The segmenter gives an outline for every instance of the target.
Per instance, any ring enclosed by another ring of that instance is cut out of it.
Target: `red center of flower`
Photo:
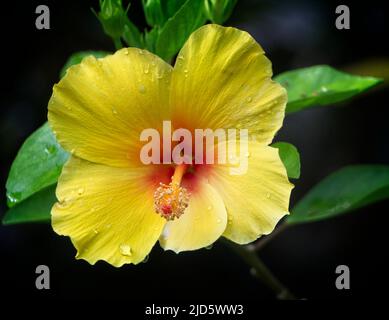
[[[161,207],[161,209],[164,215],[170,215],[172,212],[172,205],[168,204],[163,204]]]

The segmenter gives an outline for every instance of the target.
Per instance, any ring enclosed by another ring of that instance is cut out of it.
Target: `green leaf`
[[[159,27],[157,26],[150,31],[147,31],[146,30],[144,40],[145,38],[145,47],[149,52],[156,53],[155,48],[159,33]]]
[[[60,76],[61,78],[66,74],[66,70],[70,67],[77,64],[81,63],[82,59],[86,57],[92,55],[97,58],[102,58],[111,53],[103,51],[82,51],[73,54],[69,57],[67,61],[63,67],[60,72]]]
[[[174,15],[182,6],[186,0],[142,0],[143,8],[148,25],[152,27],[162,27],[168,19]]]
[[[8,225],[20,223],[35,222],[48,222],[50,219],[50,215],[51,209],[53,205],[56,201],[55,191],[56,185],[51,186],[42,190],[8,210],[2,220],[3,225]]]
[[[165,23],[166,19],[165,15],[164,14],[161,2],[161,0],[142,0],[142,3],[145,16],[147,24],[152,27],[155,26],[161,26]]]
[[[323,65],[316,66],[289,71],[276,76],[274,79],[287,89],[288,95],[288,102],[286,112],[291,113],[310,107],[318,105],[326,105],[333,104],[337,102],[343,101],[363,92],[382,82],[379,78],[357,76],[338,71],[329,66]]]
[[[162,0],[162,3],[163,9],[167,18],[169,18],[173,16],[184,4],[187,0]]]
[[[300,158],[299,153],[296,147],[289,143],[283,142],[278,142],[271,145],[271,146],[279,149],[279,153],[281,160],[283,163],[287,171],[288,177],[291,178],[298,179],[300,176]]]
[[[59,146],[47,122],[45,124],[26,139],[18,153],[11,167],[6,185],[8,206],[11,207],[27,198],[33,194],[50,185],[55,184],[61,172],[63,165],[69,157],[68,153]]]
[[[135,26],[129,19],[124,27],[123,35],[122,36],[127,45],[128,46],[132,47],[143,48],[144,47],[142,34],[140,32],[136,26]]]
[[[389,198],[389,166],[381,165],[357,165],[345,167],[330,175],[320,182],[303,197],[293,209],[291,214],[286,221],[292,223],[303,223],[325,219],[354,210],[380,200]]]
[[[156,46],[156,53],[165,60],[169,62],[173,57],[181,48],[191,33],[204,24],[206,20],[204,12],[203,1],[195,0],[187,0],[183,6],[169,19],[160,31]]]

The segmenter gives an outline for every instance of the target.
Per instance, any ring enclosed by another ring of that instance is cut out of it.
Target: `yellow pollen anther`
[[[179,185],[186,170],[187,166],[188,165],[182,164],[176,167],[172,180],[169,184],[160,183],[160,186],[156,190],[154,194],[154,199],[155,211],[167,220],[173,220],[180,217],[188,206],[190,194],[187,189]]]

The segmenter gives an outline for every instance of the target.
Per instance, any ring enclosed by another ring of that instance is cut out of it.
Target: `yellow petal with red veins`
[[[230,164],[222,165],[215,165],[209,178],[209,182],[218,192],[221,196],[227,209],[228,215],[228,222],[227,227],[223,235],[227,238],[239,244],[245,244],[253,241],[262,235],[271,233],[281,218],[289,213],[289,203],[291,191],[293,186],[288,180],[286,169],[281,161],[278,153],[278,149],[262,145],[257,142],[249,142],[248,148],[249,153],[242,155],[248,159],[247,173],[240,175],[231,175],[230,169],[235,166]]]
[[[191,195],[188,207],[180,218],[166,223],[165,227],[160,239],[160,245],[166,250],[172,250],[178,253],[182,251],[196,250],[210,245],[216,241],[222,234],[226,228],[227,218],[227,213],[223,201],[217,191],[209,184],[202,181],[197,190]]]
[[[115,168],[92,163],[72,156],[64,167],[62,174],[58,182],[56,193],[58,201],[52,209],[52,227],[58,234],[69,236],[78,252],[76,257],[87,261],[92,264],[100,260],[104,260],[114,266],[119,267],[127,263],[132,263],[136,264],[144,260],[159,237],[166,221],[154,212],[152,189],[144,181],[145,169],[130,170],[126,168]]]
[[[139,139],[142,130],[148,128],[161,129],[162,121],[170,118],[168,95],[172,67],[156,56],[146,51],[133,48],[126,48],[118,51],[114,54],[101,59],[96,59],[92,56],[86,58],[79,64],[68,69],[67,73],[61,81],[53,87],[53,93],[48,106],[48,117],[50,125],[61,145],[67,150],[79,157],[89,161],[119,167],[125,167],[130,162],[139,162],[139,153],[141,146]]]
[[[257,42],[247,33],[234,28],[228,28],[216,25],[207,25],[200,28],[191,35],[178,55],[173,71],[171,89],[171,98],[173,118],[176,126],[195,128],[240,128],[249,129],[249,133],[256,135],[257,141],[268,145],[282,124],[287,98],[285,89],[271,80],[272,72],[271,63],[265,56],[263,50]]]

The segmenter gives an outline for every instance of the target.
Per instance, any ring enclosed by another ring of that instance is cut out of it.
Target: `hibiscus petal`
[[[139,150],[141,146],[139,139],[141,131],[148,128],[161,129],[162,121],[170,118],[168,95],[172,67],[156,56],[146,51],[133,48],[126,48],[118,51],[114,54],[98,60],[92,56],[86,58],[79,64],[70,68],[60,82],[54,86],[53,93],[48,106],[48,116],[49,122],[60,144],[67,150],[79,157],[97,163],[120,167],[125,167],[131,162],[139,162]]]
[[[265,56],[263,50],[257,42],[247,33],[234,28],[228,28],[215,25],[207,25],[200,28],[192,34],[178,55],[172,76],[171,91],[171,98],[173,118],[176,127],[217,129],[218,128],[243,128],[248,129],[250,134],[254,134],[259,142],[269,144],[278,130],[282,125],[287,98],[285,89],[271,80],[272,72],[271,63]]]
[[[172,250],[178,253],[182,251],[196,250],[210,245],[216,241],[222,234],[226,228],[227,218],[227,213],[223,201],[216,190],[209,184],[204,181],[198,184],[198,189],[191,196],[188,208],[181,217],[173,221],[167,222],[160,239],[160,245],[166,250]]]
[[[266,235],[272,232],[279,220],[284,216],[288,214],[288,209],[291,191],[293,186],[288,180],[286,169],[281,161],[278,153],[278,149],[262,145],[257,142],[249,142],[248,148],[249,153],[243,156],[248,157],[247,173],[239,175],[232,175],[230,169],[236,166],[230,164],[220,165],[215,165],[208,178],[210,183],[218,192],[221,196],[227,209],[228,215],[228,223],[225,231],[223,235],[227,238],[239,244],[245,244],[253,241],[262,235]]]
[[[144,182],[145,170],[129,170],[125,168],[115,168],[92,163],[72,156],[63,169],[56,192],[57,197],[59,202],[55,204],[52,210],[52,227],[58,234],[69,236],[77,250],[77,259],[84,259],[92,264],[99,260],[104,260],[114,266],[119,267],[126,263],[139,263],[146,257],[159,237],[166,221],[154,212],[152,189]]]

